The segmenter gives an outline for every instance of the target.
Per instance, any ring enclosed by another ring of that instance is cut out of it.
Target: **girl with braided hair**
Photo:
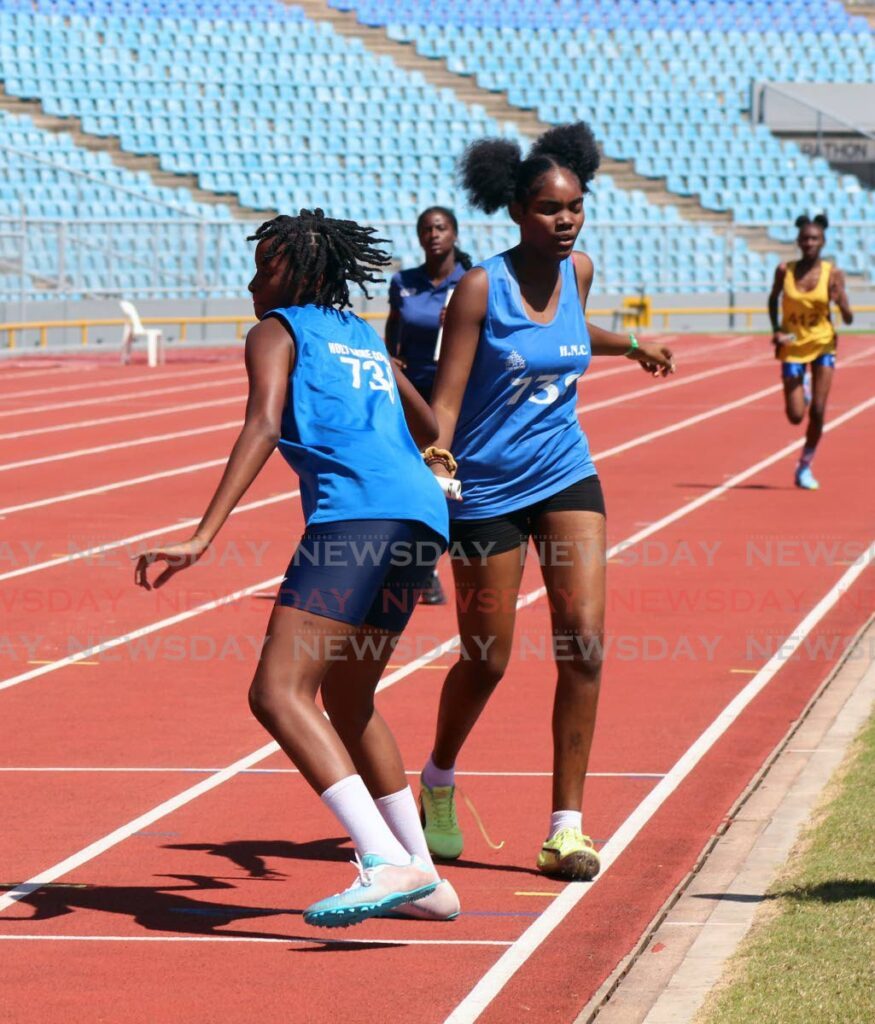
[[[846,294],[844,275],[832,262],[821,259],[828,219],[825,214],[817,214],[813,219],[806,215],[799,216],[795,222],[799,231],[797,242],[803,258],[778,265],[768,303],[776,357],[781,361],[786,416],[793,425],[802,423],[808,404],[808,424],[805,441],[795,472],[795,486],[808,490],[818,489],[819,484],[812,474],[811,466],[823,429],[826,405],[835,369],[837,337],[830,315],[830,303],[837,304],[844,324],[852,324],[853,314]],[[811,372],[810,391],[806,374],[809,367]]]
[[[426,401],[430,401],[437,367],[436,348],[449,297],[465,272],[472,267],[471,257],[458,247],[458,222],[452,210],[442,206],[431,206],[421,212],[416,223],[417,235],[425,257],[421,266],[399,270],[391,279],[389,290],[389,311],[385,327],[385,338],[389,352],[401,362],[405,373]],[[428,589],[422,593],[421,602],[428,604],[442,604],[447,603],[436,571]]]
[[[535,540],[550,606],[557,679],[553,711],[553,779],[551,824],[536,863],[541,872],[589,880],[599,871],[599,857],[582,828],[582,795],[595,721],[601,666],[605,596],[605,508],[598,477],[576,415],[577,383],[594,355],[626,356],[656,376],[674,372],[670,349],[603,330],[585,321],[585,307],[595,272],[590,258],[572,250],[584,222],[583,198],[600,161],[595,139],[583,122],[554,128],[539,137],[524,160],[516,142],[488,138],[471,144],[461,160],[462,180],[472,204],[489,213],[505,207],[520,229],[520,243],[468,272],[457,287],[448,309],[432,404],[439,426],[437,445],[454,450],[464,501],[451,512],[451,546],[462,651],[485,650],[483,659],[461,658],[449,671],[441,695],[434,748],[422,774],[421,803],[431,852],[447,858],[459,857],[464,847],[455,812],[454,767],[461,748],[506,669],[512,645],[516,605],[529,538]],[[448,470],[435,461],[432,471],[444,475]]]
[[[450,919],[460,912],[452,886],[435,874],[395,740],[372,702],[379,679],[447,540],[446,499],[417,447],[432,441],[438,430],[431,410],[400,371],[395,371],[381,340],[363,320],[348,312],[350,281],[365,289],[389,260],[372,228],[326,217],[319,209],[268,221],[254,234],[256,272],[249,285],[258,324],[247,334],[245,354],[249,391],[245,421],[218,487],[191,540],[146,551],[138,557],[135,579],[146,589],[163,586],[176,573],[198,561],[276,447],[299,476],[306,528],[280,588],[249,697],[251,709],[337,818],[355,845],[358,876],[350,889],[312,904],[304,914],[305,921],[328,927],[343,926],[394,910],[408,917]],[[148,567],[159,561],[167,564],[154,580],[148,580]],[[314,702],[320,690],[327,718]]]

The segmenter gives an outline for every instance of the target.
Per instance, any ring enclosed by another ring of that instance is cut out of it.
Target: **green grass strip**
[[[796,846],[782,877],[772,886],[752,930],[728,966],[725,979],[708,1000],[697,1020],[707,1024],[871,1024],[875,1021],[875,715],[853,744],[849,757],[831,781],[814,820]]]

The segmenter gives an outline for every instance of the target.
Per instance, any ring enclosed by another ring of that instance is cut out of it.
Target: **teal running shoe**
[[[819,489],[819,482],[814,478],[810,467],[806,467],[798,468],[795,475],[795,483],[797,487],[808,490],[815,490]]]
[[[329,928],[349,926],[378,915],[406,903],[421,899],[434,891],[439,881],[420,859],[414,856],[404,865],[391,864],[375,854],[365,854],[361,860],[357,857],[352,863],[357,867],[358,876],[353,884],[342,892],[328,897],[313,904],[304,911],[303,918],[307,924]]]

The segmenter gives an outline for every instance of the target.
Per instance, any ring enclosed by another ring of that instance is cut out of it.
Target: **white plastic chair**
[[[128,322],[125,328],[122,343],[121,361],[123,365],[130,362],[131,349],[134,342],[145,339],[147,350],[147,359],[149,367],[154,367],[165,361],[163,338],[163,333],[157,329],[144,329],[136,307],[130,302],[122,300],[120,304],[121,309]]]

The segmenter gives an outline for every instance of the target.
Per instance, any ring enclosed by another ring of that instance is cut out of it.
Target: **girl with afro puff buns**
[[[464,500],[451,508],[451,541],[462,657],[450,670],[442,687],[434,748],[422,774],[421,803],[426,835],[432,854],[456,859],[464,846],[455,811],[454,766],[463,745],[505,671],[512,647],[516,605],[529,539],[534,540],[550,605],[557,678],[553,710],[553,773],[551,822],[536,864],[546,874],[589,880],[599,872],[599,856],[581,827],[583,788],[595,722],[602,660],[605,595],[605,505],[587,441],[576,416],[577,385],[594,355],[626,356],[656,376],[674,372],[670,350],[588,324],[584,315],[595,269],[589,257],[573,249],[584,222],[584,196],[600,160],[589,126],[579,123],[552,128],[537,139],[525,160],[516,142],[485,138],[470,145],[461,159],[461,179],[472,204],[490,214],[504,207],[519,227],[519,244],[475,267],[462,278],[449,305],[432,404],[439,428],[437,449],[453,449]],[[448,475],[454,459],[430,460],[433,473]]]

